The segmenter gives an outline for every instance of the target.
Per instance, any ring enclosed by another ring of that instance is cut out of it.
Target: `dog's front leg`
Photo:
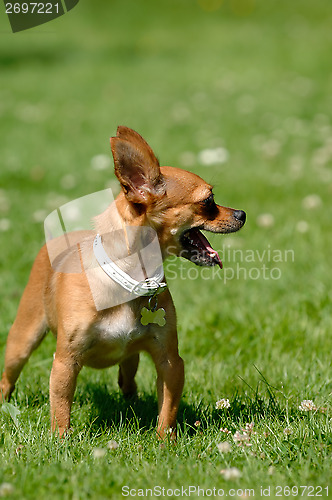
[[[51,420],[51,427],[53,432],[58,431],[60,437],[70,428],[70,413],[75,390],[77,377],[81,367],[69,354],[65,355],[56,353],[54,358],[50,380],[50,398]]]
[[[159,365],[158,370],[157,386],[158,390],[158,399],[159,413],[157,429],[157,433],[160,438],[164,439],[169,431],[171,438],[176,438],[176,420],[181,397],[184,383],[184,364],[182,358],[178,355],[176,356],[170,356]]]
[[[159,413],[157,429],[157,434],[160,439],[164,439],[169,432],[171,438],[176,438],[176,420],[184,383],[184,363],[178,352],[177,339],[177,332],[167,333],[167,341],[166,345],[160,344],[155,345],[153,350],[150,351],[156,367],[158,377],[157,379],[158,401]]]

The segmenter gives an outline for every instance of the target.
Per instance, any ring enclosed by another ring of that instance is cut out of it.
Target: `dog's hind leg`
[[[17,316],[9,332],[6,348],[4,370],[0,384],[0,401],[5,399],[9,400],[12,393],[15,387],[15,384],[24,366],[28,360],[31,354],[39,345],[45,336],[47,329],[47,324],[43,301],[43,293],[45,278],[31,274],[31,276],[28,284],[24,291],[18,310]]]
[[[45,336],[46,330],[46,322],[43,315],[40,311],[33,310],[26,316],[26,311],[19,311],[16,319],[9,333],[7,343],[5,357],[5,363],[3,375],[0,384],[0,402],[1,398],[9,400],[12,393],[15,387],[15,384],[24,366],[28,360],[31,354],[38,346]],[[22,320],[22,315],[24,315],[24,323]]]
[[[137,387],[136,383],[134,379],[136,374],[139,362],[139,354],[135,353],[123,361],[119,366],[118,384],[123,393],[125,397],[133,396],[137,391]]]

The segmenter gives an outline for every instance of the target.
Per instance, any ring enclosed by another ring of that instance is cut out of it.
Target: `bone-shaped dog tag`
[[[165,311],[162,307],[154,311],[150,310],[145,307],[144,306],[141,310],[141,324],[145,326],[154,323],[160,325],[158,326],[163,326],[166,324]]]

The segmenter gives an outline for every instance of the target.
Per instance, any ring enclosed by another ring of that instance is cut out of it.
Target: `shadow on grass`
[[[107,387],[89,383],[84,387],[84,394],[79,395],[77,399],[78,403],[83,406],[88,399],[91,403],[90,415],[89,420],[92,422],[90,431],[95,432],[106,427],[112,427],[119,428],[120,426],[133,427],[134,429],[145,430],[153,429],[157,426],[158,407],[157,396],[155,392],[150,394],[139,392],[137,396],[125,398],[120,391],[109,392]],[[187,419],[194,422],[196,420],[194,407],[182,401],[180,406],[178,418],[178,422],[182,428]]]
[[[123,427],[132,428],[133,431],[154,429],[157,423],[158,407],[156,393],[149,394],[139,392],[138,396],[130,398],[124,398],[120,391],[110,392],[107,387],[89,383],[85,386],[84,392],[77,396],[77,402],[84,407],[88,400],[91,404],[89,411],[90,430],[94,433],[106,428],[116,428]],[[217,429],[225,427],[232,431],[237,429],[239,424],[271,418],[284,422],[286,418],[286,410],[279,405],[273,393],[269,391],[262,395],[257,391],[251,396],[240,396],[236,393],[231,403],[229,410],[217,410],[208,406],[202,401],[197,404],[188,404],[183,398],[180,405],[178,416],[178,424],[182,432],[193,436],[197,431],[197,425],[201,431],[212,426]]]
[[[257,369],[260,376],[260,380],[255,388],[250,386],[244,381],[247,387],[245,393],[242,386],[233,388],[234,394],[228,409],[215,410],[215,401],[198,400],[189,393],[183,395],[178,414],[178,424],[180,431],[190,436],[196,434],[198,428],[202,431],[213,428],[217,430],[226,428],[233,432],[246,423],[258,422],[264,419],[290,423],[298,418],[298,410],[288,405],[284,395],[280,391],[269,384],[263,374]],[[115,385],[109,388],[109,384],[85,380],[78,385],[75,395],[75,403],[79,408],[81,423],[93,433],[109,428],[125,428],[132,432],[154,430],[157,423],[158,407],[156,391],[146,392],[139,391],[138,397],[126,399]],[[40,382],[37,373],[33,381],[25,380],[26,384],[23,392],[13,394],[14,401],[17,395],[18,405],[32,408],[36,408],[49,405],[49,394],[45,387],[35,390]]]
[[[91,430],[95,431],[101,428],[114,426],[117,427],[130,424],[130,423],[140,429],[148,429],[156,424],[156,417],[158,412],[156,399],[154,395],[144,394],[135,397],[125,398],[119,391],[109,392],[106,386],[101,386],[97,384],[88,384],[85,389],[85,393],[92,402],[91,413],[90,418],[92,422]]]

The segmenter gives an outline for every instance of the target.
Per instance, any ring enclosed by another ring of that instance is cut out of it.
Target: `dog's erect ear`
[[[126,196],[129,201],[146,205],[154,199],[159,198],[164,192],[163,180],[161,175],[159,163],[152,150],[143,138],[136,132],[126,127],[120,126],[117,131],[117,136],[110,139],[115,168],[115,173],[119,180]]]
[[[116,135],[120,138],[137,145],[137,147],[139,147],[143,148],[148,151],[152,158],[153,157],[158,162],[151,148],[148,143],[144,140],[142,136],[132,129],[125,126],[118,126]]]

